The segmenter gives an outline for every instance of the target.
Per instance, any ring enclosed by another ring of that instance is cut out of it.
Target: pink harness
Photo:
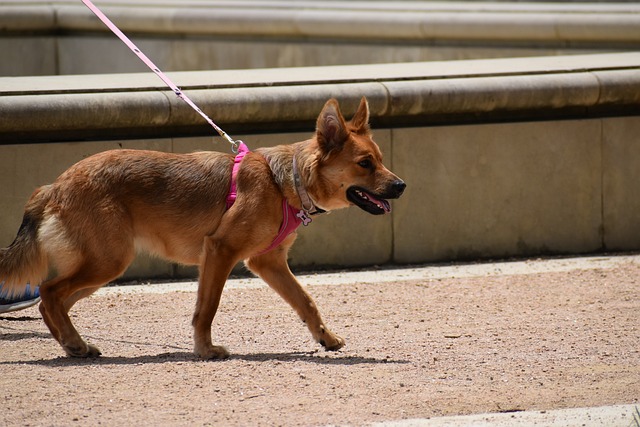
[[[263,254],[268,252],[280,245],[287,236],[296,230],[303,221],[304,212],[289,205],[284,197],[282,204],[283,214],[283,220],[279,232],[269,247],[259,254]],[[238,172],[241,163],[246,154],[250,152],[249,148],[242,142],[239,142],[238,153],[235,158],[232,173],[230,189],[226,199],[226,207],[228,211],[235,202],[237,195],[236,181]]]

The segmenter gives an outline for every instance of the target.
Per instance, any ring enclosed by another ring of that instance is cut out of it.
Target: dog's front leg
[[[292,234],[277,248],[267,253],[249,258],[244,262],[250,270],[259,276],[287,302],[296,312],[309,329],[314,339],[328,350],[337,350],[344,346],[345,342],[342,338],[329,330],[325,325],[314,301],[297,280],[290,270],[287,261],[287,253],[296,236]]]
[[[197,356],[204,359],[223,359],[229,357],[229,352],[222,346],[216,346],[212,344],[211,335],[211,326],[219,305],[223,288],[233,267],[239,261],[226,252],[221,244],[212,237],[207,237],[204,242],[203,253],[200,265],[199,280],[196,307],[192,322],[194,329],[194,351]]]

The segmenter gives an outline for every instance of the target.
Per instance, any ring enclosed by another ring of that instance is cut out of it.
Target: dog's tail
[[[48,271],[48,262],[47,257],[38,240],[38,229],[42,220],[47,197],[47,187],[42,187],[33,194],[26,207],[22,223],[15,239],[9,247],[0,249],[0,296],[6,296],[10,297],[22,293],[29,283],[32,287],[38,285],[46,278]]]

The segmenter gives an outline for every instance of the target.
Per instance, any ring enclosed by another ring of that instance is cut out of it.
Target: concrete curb
[[[640,264],[640,255],[621,255],[617,256],[597,256],[509,261],[467,264],[429,266],[374,270],[334,272],[296,275],[302,284],[309,286],[322,286],[341,285],[357,283],[380,283],[416,280],[436,280],[441,279],[498,276],[521,275],[580,270],[609,269],[630,263]],[[160,283],[140,285],[112,286],[101,288],[95,295],[142,293],[195,292],[198,284],[192,280],[187,282]],[[248,278],[233,278],[228,280],[225,289],[235,289],[256,288],[266,286],[260,278],[252,277]]]

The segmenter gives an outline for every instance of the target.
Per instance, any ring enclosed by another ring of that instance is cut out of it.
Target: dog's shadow
[[[134,356],[130,357],[122,356],[102,356],[95,358],[74,358],[63,356],[59,356],[52,359],[45,359],[26,361],[0,361],[0,365],[10,365],[14,364],[48,366],[53,367],[99,365],[105,366],[114,365],[160,364],[181,362],[204,363],[222,363],[226,361],[241,360],[255,363],[276,361],[285,363],[292,362],[299,362],[314,363],[320,365],[340,365],[383,364],[399,364],[410,363],[405,360],[397,360],[389,358],[381,358],[344,355],[337,353],[316,351],[255,353],[242,354],[238,353],[232,353],[229,359],[218,361],[204,361],[196,357],[193,353],[180,346],[174,346],[175,351],[151,355]],[[34,331],[17,331],[12,328],[4,327],[11,332],[0,334],[0,341],[16,341],[34,338],[46,339],[51,337],[50,334]],[[5,318],[2,320],[13,320],[18,321],[33,320],[33,318],[19,318],[9,319]],[[131,344],[143,345],[147,343],[122,341]]]
[[[315,363],[321,365],[349,365],[372,364],[405,364],[410,362],[405,360],[397,360],[386,358],[379,358],[355,356],[346,355],[342,356],[326,353],[322,354],[323,353],[313,352],[270,353],[256,353],[231,355],[230,360],[237,359],[253,362],[270,362],[274,361],[285,362],[302,362]]]
[[[19,333],[4,333],[0,334],[0,341],[17,341],[31,339],[46,339],[51,337],[50,333],[34,332],[23,332]]]
[[[41,339],[46,339],[52,336],[48,333],[29,330],[22,330],[3,324],[0,328],[0,341],[17,341],[36,338]],[[13,322],[28,322],[40,320],[40,318],[28,316],[12,317],[0,316],[0,321]]]
[[[354,356],[323,356],[316,352],[261,353],[239,354],[232,354],[228,359],[216,361],[203,361],[195,357],[192,352],[182,351],[176,351],[159,354],[129,357],[119,356],[102,356],[95,358],[83,358],[57,357],[53,359],[46,359],[27,361],[0,362],[0,365],[10,365],[14,364],[25,365],[33,365],[53,367],[99,365],[104,366],[114,365],[163,364],[180,362],[203,363],[223,363],[236,360],[259,363],[276,361],[285,363],[292,362],[299,362],[314,363],[320,365],[346,365],[344,366],[367,364],[405,364],[411,362],[404,360],[397,360],[386,358],[378,358]]]
[[[74,358],[63,356],[59,356],[52,359],[45,359],[26,361],[0,361],[0,365],[10,365],[14,364],[47,366],[54,367],[98,365],[105,366],[114,365],[161,364],[181,362],[204,363],[223,363],[227,361],[240,360],[257,363],[278,361],[286,363],[291,362],[303,362],[321,365],[342,365],[346,366],[368,364],[404,364],[409,362],[405,360],[397,360],[389,358],[362,357],[337,353],[313,351],[290,352],[250,353],[244,354],[232,353],[229,359],[218,361],[204,361],[196,357],[193,353],[180,346],[175,346],[176,351],[162,353],[154,355],[147,355],[127,357],[123,356],[102,356],[95,358]],[[6,326],[2,328],[10,332],[0,333],[0,341],[16,341],[35,338],[44,339],[51,338],[50,334],[36,331],[20,331]],[[36,318],[28,317],[11,318],[1,317],[2,320],[15,321],[27,321],[36,320]],[[146,343],[123,341],[129,344],[145,345]]]

